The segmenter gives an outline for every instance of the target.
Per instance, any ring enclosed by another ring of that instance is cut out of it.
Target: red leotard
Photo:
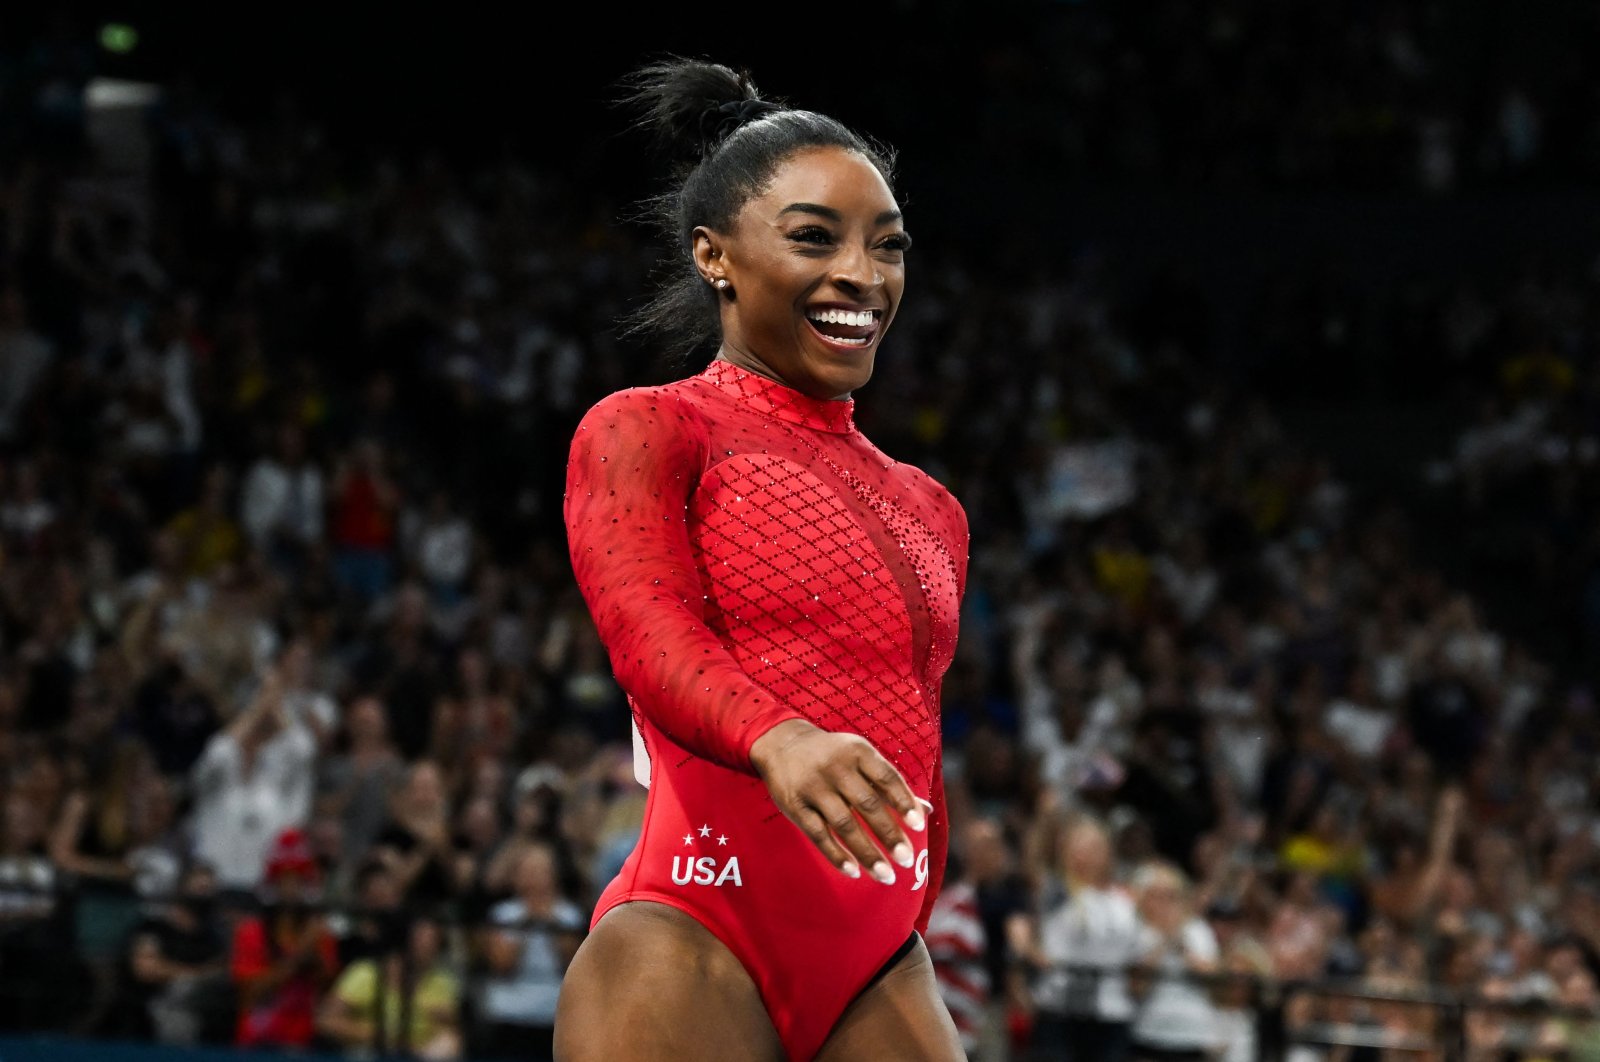
[[[756,984],[792,1062],[812,1059],[844,1008],[913,931],[924,929],[942,877],[947,835],[940,755],[939,687],[955,648],[969,543],[965,513],[950,493],[922,470],[890,460],[854,427],[851,400],[819,401],[724,361],[669,385],[620,390],[591,407],[577,429],[569,457],[565,515],[574,570],[650,759],[649,795],[639,842],[596,905],[591,926],[618,903],[641,899],[674,906],[700,921],[740,959]],[[790,717],[868,738],[932,809],[926,835],[909,830],[918,858],[891,886],[842,875],[778,809],[749,763],[750,746],[765,730]]]

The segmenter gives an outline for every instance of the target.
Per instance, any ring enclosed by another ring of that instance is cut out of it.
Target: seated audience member
[[[207,864],[194,862],[183,871],[175,896],[136,926],[128,941],[119,985],[98,1029],[101,1035],[122,1039],[151,1040],[176,1045],[229,1042],[236,998],[228,973],[228,945],[218,917],[216,873]]]
[[[240,921],[232,939],[230,970],[239,994],[239,1011],[235,1042],[240,1047],[307,1048],[314,1043],[316,1002],[337,973],[337,944],[322,915],[313,905],[320,872],[300,832],[292,829],[281,832],[267,860],[261,911]]]
[[[397,938],[393,947],[377,957],[360,959],[344,970],[325,999],[318,1013],[318,1027],[323,1036],[349,1053],[394,1054],[428,1060],[453,1060],[462,1058],[461,1011],[461,984],[447,962],[443,927],[431,915],[414,917],[407,928],[398,921],[392,923]]]
[[[1203,917],[1193,910],[1192,890],[1185,876],[1175,866],[1156,860],[1139,868],[1132,883],[1139,923],[1132,978],[1138,1004],[1132,1027],[1132,1058],[1139,1062],[1199,1062],[1210,1057],[1220,1038],[1211,983],[1207,978],[1219,971],[1220,954],[1215,934]]]
[[[1136,952],[1138,925],[1133,902],[1115,876],[1113,845],[1108,829],[1097,819],[1082,817],[1069,820],[1060,827],[1060,877],[1064,890],[1059,902],[1044,912],[1022,954],[1035,972],[1032,995],[1038,1013],[1032,1042],[1040,1057],[1119,1062],[1127,1056],[1133,1007],[1123,973]]]
[[[47,823],[35,797],[19,784],[4,799],[3,827],[0,831],[0,1026],[8,1030],[56,1029],[82,1012],[78,1002],[89,989],[90,970],[75,949],[70,905],[59,894],[58,874],[46,853]]]
[[[370,858],[356,871],[352,909],[344,914],[338,933],[339,965],[342,969],[359,960],[377,958],[399,946],[393,927],[405,917],[398,880],[386,864]]]
[[[490,1057],[536,1060],[551,1060],[556,1006],[564,973],[581,941],[586,921],[583,910],[559,891],[557,858],[554,848],[542,843],[529,846],[515,867],[513,897],[495,906],[490,913],[491,924],[481,935],[480,952],[487,970],[477,1008],[483,1024],[481,1050]]]

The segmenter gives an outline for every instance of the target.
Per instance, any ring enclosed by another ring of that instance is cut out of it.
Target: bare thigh
[[[730,951],[703,925],[677,909],[643,900],[620,905],[604,915],[580,946],[563,980],[555,1022],[554,1056],[557,1062],[646,1062],[706,1058],[726,1062],[782,1062],[784,1057],[778,1037],[750,976]]]
[[[860,995],[845,1009],[814,1062],[859,1062],[868,1058],[876,1062],[967,1062],[956,1027],[939,994],[932,961],[920,938],[912,951]]]

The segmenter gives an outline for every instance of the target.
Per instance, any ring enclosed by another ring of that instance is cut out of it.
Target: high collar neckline
[[[778,382],[729,362],[718,359],[712,361],[700,375],[702,379],[745,404],[783,420],[818,430],[841,434],[853,431],[853,399],[825,400],[815,399]]]

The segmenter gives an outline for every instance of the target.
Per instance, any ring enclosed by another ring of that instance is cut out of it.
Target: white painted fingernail
[[[859,867],[853,862],[846,861],[840,868],[846,875],[854,879],[860,877],[861,873]]]
[[[872,869],[872,873],[875,878],[885,885],[889,885],[894,883],[896,879],[895,873],[888,863],[881,861],[875,863]]]
[[[907,824],[915,830],[920,831],[924,830],[926,825],[924,816],[921,809],[913,808],[905,817]]]
[[[907,868],[911,867],[914,859],[913,851],[907,843],[901,842],[895,846],[892,853],[895,860],[900,866]]]

